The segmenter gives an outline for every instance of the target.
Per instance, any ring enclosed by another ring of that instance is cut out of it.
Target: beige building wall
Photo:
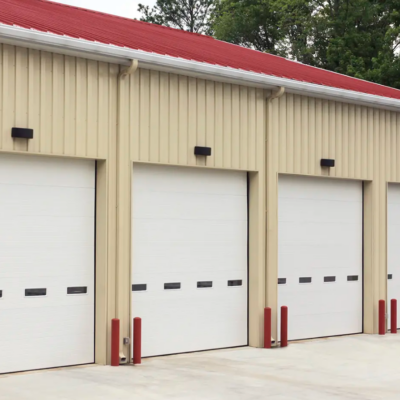
[[[0,152],[86,158],[97,160],[97,208],[96,231],[97,242],[96,253],[96,363],[106,363],[106,351],[109,341],[109,321],[115,311],[115,261],[116,193],[115,142],[117,123],[117,78],[119,67],[115,65],[3,44],[0,44]],[[11,138],[11,127],[28,127],[34,129],[34,138],[29,140]]]
[[[267,157],[267,236],[266,257],[267,283],[266,304],[273,308],[273,331],[276,336],[278,257],[277,233],[278,229],[278,176],[283,173],[358,180],[364,182],[364,330],[368,333],[376,333],[378,328],[378,299],[386,299],[387,273],[386,258],[386,235],[387,181],[400,182],[400,113],[290,94],[286,94],[281,98],[268,102]],[[335,168],[325,169],[320,167],[320,158],[335,158]]]
[[[329,178],[356,179],[364,182],[364,242],[365,332],[377,332],[377,300],[386,297],[386,212],[387,182],[400,182],[400,147],[398,113],[290,94],[267,102],[268,91],[140,68],[129,77],[118,77],[121,68],[117,65],[8,45],[0,45],[0,152],[97,159],[97,193],[96,362],[103,363],[109,361],[110,319],[115,316],[121,319],[121,338],[130,336],[131,312],[131,247],[131,182],[134,163],[141,162],[196,168],[217,168],[247,171],[249,175],[249,245],[250,253],[249,296],[250,346],[262,346],[264,305],[273,307],[273,334],[276,338],[277,276],[277,187],[279,173],[302,174]],[[33,140],[11,139],[12,126],[34,128],[35,134]],[[196,145],[212,147],[212,156],[205,158],[195,157],[193,152]],[[320,158],[334,158],[337,166],[329,171],[319,168]],[[121,345],[121,347],[129,359],[130,348]]]

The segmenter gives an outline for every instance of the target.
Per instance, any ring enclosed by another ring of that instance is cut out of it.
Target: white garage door
[[[286,305],[289,309],[289,340],[357,333],[362,332],[362,188],[361,182],[294,176],[279,176],[279,232],[278,236],[279,262],[278,286],[279,306]]]
[[[135,165],[133,171],[132,262],[132,317],[142,317],[142,356],[149,356],[246,345],[247,339],[247,181],[246,173],[144,165]]]
[[[94,215],[95,193],[95,163],[90,161],[7,155],[1,154],[0,159],[0,373],[88,363],[94,362]]]
[[[387,225],[388,233],[388,272],[387,290],[388,298],[388,314],[390,318],[390,303],[391,299],[398,299],[397,317],[398,327],[400,327],[400,184],[389,184],[388,189],[388,206],[387,215],[388,227]],[[390,321],[388,324],[390,330]]]

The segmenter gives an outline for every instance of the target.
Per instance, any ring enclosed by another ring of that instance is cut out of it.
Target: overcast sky
[[[54,0],[60,3],[67,4],[80,7],[122,16],[130,18],[135,18],[139,19],[141,15],[137,12],[138,4],[141,3],[147,5],[155,5],[155,0],[90,0]]]

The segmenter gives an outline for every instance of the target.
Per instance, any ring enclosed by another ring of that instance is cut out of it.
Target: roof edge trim
[[[287,92],[306,95],[359,104],[398,110],[400,109],[400,100],[392,98],[358,92],[284,78],[211,64],[153,53],[107,44],[34,30],[0,23],[0,37],[12,41],[38,44],[52,48],[60,53],[74,51],[86,54],[91,58],[96,57],[100,59],[108,58],[119,64],[129,65],[132,59],[136,59],[141,63],[163,68],[171,68],[182,73],[195,73],[205,75],[212,79],[222,78],[246,82],[250,84],[261,85],[268,89],[281,87],[285,87]]]

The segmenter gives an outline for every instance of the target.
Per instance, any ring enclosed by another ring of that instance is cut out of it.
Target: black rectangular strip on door
[[[281,284],[286,284],[286,278],[278,278],[278,285]]]
[[[85,286],[81,286],[77,287],[68,287],[67,290],[67,294],[86,294],[87,292],[87,287]]]
[[[300,277],[299,279],[299,283],[310,283],[312,282],[312,278],[310,277]]]
[[[358,281],[358,275],[350,275],[348,276],[347,277],[347,281]]]
[[[336,281],[336,277],[334,276],[325,276],[324,278],[324,282],[334,282]]]
[[[242,286],[242,280],[228,280],[228,286]]]
[[[393,275],[392,274],[388,274],[388,278],[390,281],[393,277]]]
[[[147,284],[132,284],[132,291],[146,291],[147,289]]]
[[[197,284],[197,288],[208,288],[212,287],[213,283],[212,281],[198,281]]]
[[[0,290],[0,298],[2,298],[2,290]]]
[[[45,296],[47,292],[47,289],[45,288],[28,288],[30,289],[25,289],[25,295],[26,297],[37,296]]]
[[[176,282],[172,283],[166,283],[164,284],[164,288],[165,290],[176,289],[180,289],[181,287],[181,283],[179,282]]]

